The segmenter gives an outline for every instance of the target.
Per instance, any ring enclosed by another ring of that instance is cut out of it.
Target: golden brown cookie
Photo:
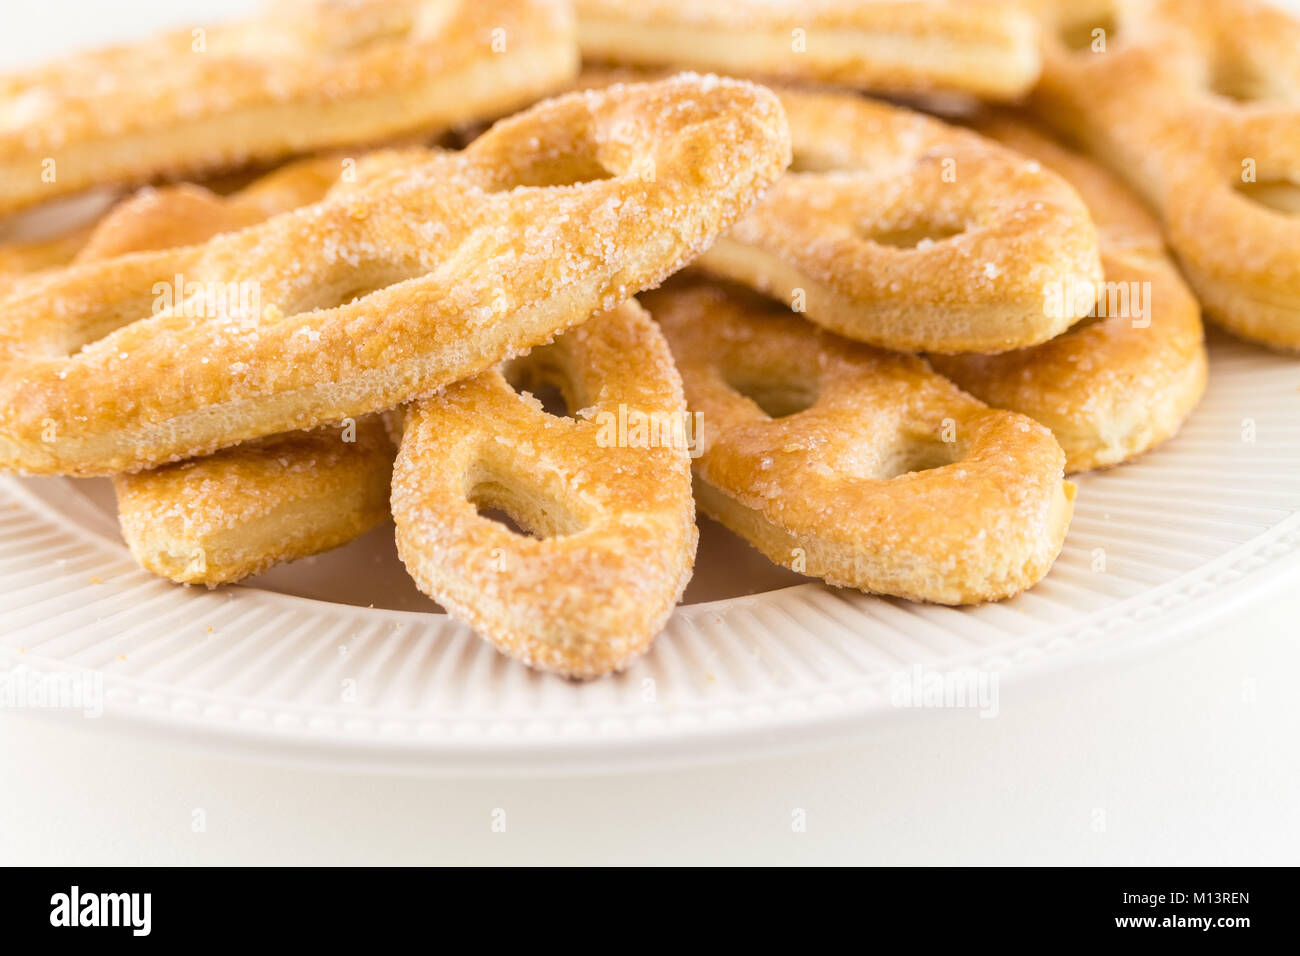
[[[1158,214],[1167,239],[1209,317],[1239,335],[1279,349],[1300,350],[1300,20],[1257,0],[1086,0],[1026,0],[1044,19],[1045,71],[1030,104],[1043,121],[1125,179]]]
[[[1132,193],[1099,166],[1014,119],[1002,115],[979,123],[979,131],[1042,163],[1069,181],[1085,200],[1099,229],[1104,277],[1092,316],[1043,345],[992,355],[931,356],[935,368],[988,404],[1024,413],[1050,427],[1066,453],[1068,472],[1113,465],[1141,454],[1173,435],[1202,397],[1207,379],[1207,358],[1199,306],[1166,252],[1159,226]],[[1070,297],[1075,290],[1064,287],[1046,290],[1045,303]]]
[[[226,169],[329,148],[381,142],[411,132],[430,134],[463,122],[488,118],[522,107],[564,84],[578,69],[572,11],[556,0],[277,0],[259,17],[223,25],[202,24],[125,45],[75,54],[32,69],[0,75],[0,214],[90,187]]]
[[[663,336],[636,303],[630,301],[594,318],[504,370],[489,371],[408,407],[393,482],[392,504],[399,553],[420,588],[506,653],[534,667],[584,679],[621,669],[646,650],[681,596],[692,570],[697,538],[681,384]],[[548,413],[529,391],[545,385],[561,388],[569,411],[562,417]],[[481,512],[503,511],[527,533],[514,532]],[[521,395],[506,376],[520,382]]]
[[[461,153],[445,154],[205,244],[87,263],[21,287],[0,308],[0,467],[41,473],[112,474],[189,458],[243,441],[383,411],[477,373],[657,283],[696,256],[771,184],[789,161],[788,129],[778,99],[766,89],[742,81],[685,75],[658,83],[625,85],[553,99],[498,124]]]
[[[1074,486],[1063,480],[1064,453],[1047,428],[1020,414],[988,408],[930,369],[923,359],[855,343],[818,329],[776,304],[737,288],[705,283],[677,284],[642,297],[667,337],[683,381],[689,409],[701,416],[702,453],[694,462],[695,492],[700,509],[746,539],[774,562],[836,585],[942,604],[966,604],[1006,598],[1032,586],[1047,573],[1061,549],[1073,509]]]
[[[781,300],[812,321],[849,338],[889,348],[949,353],[998,351],[1037,344],[1057,336],[1092,308],[1091,300],[1071,300],[1063,310],[1045,310],[1043,288],[1048,282],[1090,288],[1101,279],[1097,234],[1087,210],[1075,191],[1056,174],[977,134],[901,108],[847,95],[779,88],[778,92],[790,120],[794,165],[740,221],[699,258],[699,265],[716,276],[740,282]]]
[[[996,100],[1019,97],[1032,86],[1040,67],[1033,21],[1010,0],[736,0],[719,5],[687,0],[577,0],[578,30],[584,59],[622,64],[704,69],[735,75],[827,83],[898,94],[963,93]]]

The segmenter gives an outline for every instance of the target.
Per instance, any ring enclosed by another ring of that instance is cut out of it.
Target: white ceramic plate
[[[108,482],[6,478],[0,481],[0,667],[102,674],[104,714],[95,727],[173,736],[269,759],[446,774],[612,770],[723,758],[761,750],[794,747],[863,727],[885,715],[917,717],[897,707],[897,682],[972,669],[1006,682],[1046,668],[1081,668],[1092,655],[1170,641],[1300,568],[1300,362],[1214,336],[1209,394],[1177,439],[1137,463],[1081,478],[1076,514],[1064,552],[1047,580],[1016,600],[969,610],[922,606],[809,584],[774,566],[716,525],[705,525],[696,580],[650,655],[620,676],[581,685],[532,672],[500,655],[418,593],[405,576],[385,527],[338,551],[279,568],[244,585],[216,591],[177,587],[138,570],[117,534]]]

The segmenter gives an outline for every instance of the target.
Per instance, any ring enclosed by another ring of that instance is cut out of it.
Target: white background
[[[1300,671],[1300,594],[1294,590],[1158,655],[1001,692],[1001,715],[985,721],[970,712],[914,711],[871,730],[848,746],[777,759],[664,773],[551,780],[448,781],[348,775],[273,766],[110,737],[86,720],[64,725],[33,716],[0,715],[0,863],[534,863],[845,862],[914,863],[1297,863],[1300,857],[1300,708],[1294,684]],[[249,0],[49,0],[23,4],[5,0],[0,29],[0,67],[80,46],[135,36],[147,26],[192,25],[205,15],[251,7]],[[496,810],[505,811],[506,832],[491,830]],[[796,810],[807,817],[806,833],[791,828]],[[194,833],[197,810],[207,827]]]

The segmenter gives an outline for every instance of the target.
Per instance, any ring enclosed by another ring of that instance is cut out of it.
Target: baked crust
[[[630,300],[525,356],[521,395],[498,369],[448,387],[441,395],[408,406],[393,482],[392,503],[398,552],[420,588],[506,653],[533,667],[587,679],[621,669],[648,648],[680,597],[692,571],[697,539],[686,442],[634,440],[637,415],[685,423],[685,407],[680,381],[663,337],[641,308]],[[527,390],[543,385],[561,386],[574,417],[552,416]],[[478,512],[498,508],[538,538],[516,533]]]
[[[795,165],[762,200],[700,258],[698,265],[717,277],[741,282],[804,312],[808,319],[846,337],[888,348],[946,353],[999,351],[1037,344],[1056,337],[1089,311],[1093,303],[1081,299],[1058,313],[1045,307],[1044,287],[1054,283],[1095,287],[1102,275],[1096,231],[1084,203],[1062,178],[975,133],[898,107],[850,96],[782,88],[777,90],[790,122]]]
[[[989,405],[1023,413],[1050,427],[1066,453],[1066,471],[1073,472],[1119,464],[1148,450],[1174,435],[1205,392],[1207,359],[1199,306],[1166,251],[1159,225],[1126,187],[1095,163],[1053,141],[1022,122],[1005,114],[987,118],[978,124],[979,131],[1036,160],[1064,177],[1081,194],[1098,226],[1107,291],[1098,298],[1098,316],[1039,346],[995,355],[932,356],[933,367]]]
[[[899,94],[964,93],[992,99],[1011,99],[1026,93],[1037,77],[1040,65],[1033,22],[1014,3],[1001,0],[875,0],[741,0],[715,5],[684,0],[577,0],[578,31],[584,59],[625,64],[706,69],[734,75],[821,82]]]
[[[278,562],[293,560],[337,547],[387,520],[390,479],[394,449],[381,418],[370,416],[340,428],[330,426],[257,440],[201,458],[114,478],[122,535],[138,563],[147,570],[181,583],[201,583],[212,587],[264,571]]]
[[[1065,456],[1047,428],[1024,416],[990,408],[961,391],[917,357],[888,352],[834,336],[799,319],[783,307],[737,288],[701,282],[678,283],[642,298],[667,337],[683,381],[689,409],[702,416],[703,452],[693,464],[699,508],[750,542],[775,563],[840,586],[943,604],[969,604],[1009,597],[1040,581],[1059,554],[1073,509],[1074,486],[1061,478]]]
[[[495,365],[663,280],[697,255],[774,181],[789,161],[788,131],[780,103],[770,91],[746,82],[685,74],[663,82],[619,86],[553,99],[498,124],[461,153],[443,155],[202,245],[124,256],[78,266],[21,287],[0,309],[0,468],[79,475],[112,474],[189,458],[243,441],[389,409]],[[254,308],[228,300],[209,315],[193,315],[207,289],[242,289],[241,280],[258,292]],[[144,319],[176,275],[199,283],[199,300],[186,293]]]
[[[1209,317],[1238,335],[1278,349],[1300,350],[1300,67],[1300,21],[1256,0],[1136,0],[1122,4],[1097,0],[1031,0],[1044,22],[1044,75],[1030,102],[1038,117],[1124,178],[1158,214],[1169,243]],[[1092,49],[1099,39],[1106,39],[1105,51]],[[1074,50],[1065,40],[1078,37]]]
[[[79,53],[30,70],[0,76],[0,214],[92,186],[225,169],[328,148],[378,142],[413,131],[430,132],[520,109],[568,81],[578,69],[572,12],[557,0],[279,0],[257,18],[208,28],[201,24],[127,45]]]
[[[290,561],[339,546],[386,520],[394,447],[383,422],[371,415],[338,428],[326,427],[256,440],[200,458],[114,478],[121,532],[134,557],[145,569],[178,582],[216,586],[260,572],[281,561]],[[347,183],[338,181],[344,162],[337,157],[297,161],[258,179],[226,197],[189,185],[143,190],[119,204],[97,224],[76,256],[79,261],[198,242],[317,200],[330,188],[347,189]],[[358,181],[429,159],[429,150],[382,151],[362,157],[353,168]]]

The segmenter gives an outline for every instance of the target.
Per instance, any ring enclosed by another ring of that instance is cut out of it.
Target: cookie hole
[[[922,224],[915,226],[882,231],[876,230],[864,231],[864,237],[876,244],[904,250],[924,249],[934,244],[960,235],[964,229],[936,224]]]
[[[1273,179],[1256,182],[1240,182],[1236,184],[1237,191],[1250,200],[1281,214],[1295,216],[1300,215],[1300,185],[1288,179]]]
[[[811,383],[786,382],[744,377],[729,378],[726,382],[730,388],[751,401],[769,418],[778,419],[797,414],[808,409],[818,400],[818,389]]]
[[[267,315],[268,304],[262,301],[260,284],[255,281],[186,281],[160,280],[151,284],[149,298],[131,297],[107,303],[96,311],[68,317],[58,334],[61,348],[70,357],[75,357],[123,328],[151,315],[155,316],[164,312],[198,321],[230,319],[253,322]],[[36,294],[41,294],[37,285]]]
[[[504,526],[507,530],[514,534],[540,540],[545,536],[534,534],[529,530],[520,526],[509,513],[501,509],[487,507],[475,502],[477,513],[481,517]]]
[[[831,161],[825,157],[818,155],[810,155],[800,151],[794,151],[792,161],[787,171],[791,173],[817,173],[830,172],[842,169],[844,164]]]
[[[1208,85],[1212,93],[1228,101],[1243,105],[1275,101],[1284,101],[1289,98],[1265,68],[1260,64],[1240,55],[1224,54],[1216,58],[1212,64]]]
[[[531,391],[530,393],[534,399],[541,403],[543,410],[548,414],[555,417],[571,417],[572,410],[561,388],[552,384],[543,384]]]
[[[554,417],[571,418],[575,410],[583,406],[576,402],[576,390],[572,381],[559,363],[560,356],[554,353],[551,346],[543,346],[520,358],[505,363],[502,367],[502,374],[515,391],[540,403],[543,411]]]
[[[365,285],[345,290],[337,296],[340,305],[349,305],[365,297],[386,287],[386,285]]]
[[[1118,37],[1118,23],[1113,11],[1104,15],[1070,23],[1062,27],[1059,33],[1060,40],[1067,49],[1076,53],[1104,53]]]
[[[613,173],[591,155],[583,153],[571,153],[550,157],[539,157],[526,165],[502,170],[503,177],[493,185],[493,191],[506,191],[518,187],[540,187],[544,188],[579,185],[613,178]]]
[[[537,488],[529,487],[524,480],[505,482],[496,477],[485,475],[473,484],[467,496],[481,518],[503,525],[513,534],[538,540],[569,535],[582,529],[582,522],[567,509]]]
[[[330,309],[346,306],[375,293],[382,291],[410,277],[410,272],[406,269],[383,263],[362,263],[357,266],[344,266],[345,278],[341,281],[319,283],[307,294],[289,303],[285,303],[282,310],[286,316],[304,313],[319,309]],[[357,282],[356,272],[370,272],[370,279],[363,283]]]
[[[903,435],[894,445],[881,453],[876,469],[876,477],[886,480],[943,467],[958,461],[958,446],[956,442],[946,442],[931,436]]]

